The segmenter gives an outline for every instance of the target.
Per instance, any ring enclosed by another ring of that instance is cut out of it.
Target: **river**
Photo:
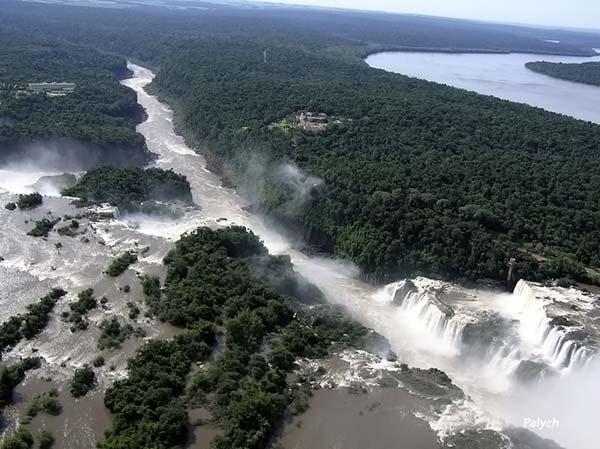
[[[590,62],[599,58],[573,57],[514,53],[504,54],[397,52],[385,52],[371,55],[365,60],[371,67],[456,87],[515,102],[524,103],[550,111],[571,116],[583,120],[600,123],[600,88],[558,79],[534,72],[525,67],[525,62],[542,61],[571,63]]]
[[[531,427],[538,434],[555,439],[569,449],[592,449],[596,447],[594,431],[595,409],[600,400],[596,379],[599,372],[594,356],[598,335],[592,317],[599,312],[594,297],[574,289],[548,288],[522,281],[514,295],[483,289],[468,289],[448,283],[419,278],[408,284],[402,281],[378,289],[361,281],[359,270],[347,261],[309,256],[296,249],[286,235],[246,209],[247,202],[232,189],[223,187],[220,178],[208,170],[204,158],[174,131],[172,110],[143,89],[155,78],[151,70],[129,63],[134,76],[121,82],[137,93],[138,101],[147,111],[147,119],[136,128],[144,135],[149,149],[158,156],[153,165],[185,174],[190,184],[194,200],[200,207],[175,220],[161,220],[145,215],[124,216],[89,228],[96,257],[88,258],[90,244],[62,237],[63,249],[59,254],[54,246],[61,238],[52,234],[47,242],[24,237],[23,215],[12,215],[2,208],[0,214],[7,225],[0,231],[0,251],[6,258],[0,264],[3,276],[0,282],[7,294],[0,294],[0,303],[8,306],[8,315],[20,312],[46,288],[44,280],[61,281],[66,288],[82,289],[91,285],[110,298],[119,296],[120,283],[129,281],[134,289],[139,288],[131,273],[117,284],[107,281],[101,274],[111,257],[126,249],[149,245],[150,249],[136,266],[136,270],[146,272],[159,269],[162,258],[181,234],[200,226],[220,227],[235,224],[246,226],[260,236],[271,253],[289,255],[297,271],[320,288],[332,303],[344,306],[353,317],[385,336],[401,361],[420,368],[436,367],[444,371],[469,395],[438,413],[421,416],[441,438],[453,431],[472,428],[501,430],[510,425],[522,427],[530,419],[558,419],[561,426],[543,429]],[[60,320],[55,319],[37,341],[17,346],[10,356],[30,355],[33,346],[47,360],[49,372],[60,371],[63,363],[78,365],[89,362],[95,353],[95,336],[84,338],[66,332]],[[0,185],[2,204],[18,192],[29,190],[28,184],[44,172],[43,167],[29,167],[27,172],[12,167],[4,173],[14,182]],[[577,321],[586,332],[586,344],[570,339],[566,330],[550,325],[550,317],[558,314]],[[49,198],[36,214],[42,216],[50,208],[59,214],[74,213],[65,198]],[[123,374],[124,361],[136,345],[113,356],[116,372],[104,371],[105,385]],[[514,378],[524,365],[529,369],[536,381],[525,385]],[[165,335],[168,330],[159,329],[157,323],[145,321],[149,337]],[[104,426],[92,426],[88,442],[102,433]],[[465,334],[478,335],[475,344],[465,344]],[[96,323],[110,312],[100,310],[92,318]],[[115,306],[112,313],[126,313],[125,305]],[[31,285],[44,285],[33,293]],[[60,304],[59,311],[67,307],[67,302]]]
[[[223,226],[234,224],[246,226],[260,236],[271,253],[289,255],[297,271],[319,287],[331,302],[345,306],[354,317],[386,337],[401,360],[422,368],[437,367],[447,372],[454,381],[469,394],[470,399],[454,404],[441,416],[429,419],[430,425],[442,436],[448,431],[472,427],[490,427],[498,430],[509,424],[522,427],[527,419],[560,419],[560,427],[533,430],[547,437],[555,438],[569,448],[592,449],[596,440],[580,428],[592,416],[573,412],[576,400],[581,410],[598,400],[598,390],[590,380],[596,372],[591,355],[594,349],[576,346],[561,333],[549,326],[549,309],[565,302],[578,304],[579,310],[593,309],[587,296],[573,289],[554,289],[523,283],[513,295],[487,290],[470,290],[451,284],[423,279],[414,280],[417,291],[402,298],[402,304],[393,304],[399,290],[396,283],[379,290],[359,280],[359,272],[350,262],[308,256],[295,249],[285,235],[275,230],[259,217],[245,211],[246,201],[233,190],[222,186],[219,177],[207,170],[204,158],[188,146],[173,130],[173,112],[155,97],[146,93],[144,87],[152,81],[154,74],[141,66],[129,64],[135,76],[122,82],[137,92],[138,100],[148,113],[148,120],[137,128],[146,138],[150,150],[158,155],[157,166],[184,174],[190,183],[195,202],[201,206],[201,212],[174,226],[157,225],[149,219],[137,230],[174,239],[182,232],[200,225]],[[474,348],[464,348],[461,342],[462,332],[469,323],[482,323],[483,328],[494,321],[509,322],[517,336],[513,342],[508,336],[499,343],[495,342],[476,355]],[[547,366],[559,376],[523,386],[514,380],[515,372],[523,361]],[[451,320],[442,315],[436,305],[438,294],[455,310]],[[575,391],[567,385],[576,379],[582,389]],[[583,312],[577,319],[585,320]]]

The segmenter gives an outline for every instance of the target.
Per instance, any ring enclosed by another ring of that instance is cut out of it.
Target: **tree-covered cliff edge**
[[[35,37],[21,32],[2,30],[0,34],[0,163],[32,162],[53,168],[70,169],[69,164],[79,169],[103,163],[114,163],[118,165],[142,165],[150,159],[143,137],[135,131],[135,125],[142,121],[144,116],[143,109],[138,105],[135,93],[119,84],[119,80],[130,75],[124,59],[46,37]]]
[[[594,282],[594,269],[600,266],[596,249],[600,241],[599,201],[600,127],[533,108],[369,68],[360,57],[366,53],[392,47],[472,49],[588,55],[600,43],[594,34],[562,32],[559,45],[539,38],[547,31],[433,18],[309,10],[290,12],[284,8],[256,10],[209,4],[206,10],[165,13],[161,8],[133,8],[119,11],[44,5],[24,14],[25,6],[10,1],[6,12],[14,28],[123,55],[154,67],[158,75],[152,88],[175,109],[179,129],[208,156],[212,167],[226,173],[260,210],[300,229],[304,238],[317,248],[354,260],[373,281],[420,273],[452,279],[506,279],[509,259],[516,258],[519,276],[539,280],[564,276]],[[296,118],[303,111],[326,115],[329,124],[321,133],[306,132]],[[56,26],[68,20],[70,27]]]

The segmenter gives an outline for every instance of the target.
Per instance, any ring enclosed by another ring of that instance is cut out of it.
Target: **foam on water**
[[[148,120],[137,127],[146,138],[148,148],[159,157],[153,164],[165,169],[171,169],[186,176],[191,186],[194,201],[202,210],[179,221],[164,221],[122,218],[107,226],[108,231],[100,233],[109,245],[119,245],[121,241],[117,234],[122,232],[171,239],[200,225],[223,226],[234,224],[246,226],[261,238],[271,253],[289,255],[297,271],[320,288],[332,303],[344,305],[352,315],[387,338],[402,361],[421,368],[437,367],[445,371],[472,399],[449,407],[436,417],[430,417],[430,423],[441,435],[454,430],[461,421],[473,426],[488,428],[498,427],[498,422],[520,424],[521,415],[515,414],[510,405],[523,402],[516,396],[517,385],[512,381],[512,376],[525,352],[543,357],[543,346],[536,339],[523,339],[522,346],[517,348],[499,345],[488,348],[488,354],[481,360],[467,359],[461,337],[466,326],[486,317],[489,311],[501,311],[507,318],[514,317],[518,310],[503,310],[501,303],[508,296],[497,292],[468,290],[446,283],[440,283],[422,278],[414,280],[419,292],[411,294],[397,305],[392,304],[398,285],[377,290],[358,280],[359,271],[351,263],[309,256],[296,251],[285,236],[275,230],[260,218],[247,212],[245,207],[247,203],[232,190],[222,186],[219,178],[207,170],[204,158],[185,145],[183,139],[173,130],[173,112],[144,91],[144,87],[155,77],[149,70],[130,64],[135,76],[122,82],[136,91],[141,105],[146,109]],[[363,362],[349,363],[353,375],[346,373],[346,381],[370,371]],[[144,255],[149,263],[155,263],[161,256],[160,251]],[[568,356],[559,352],[554,358],[558,361]],[[458,297],[445,304],[446,294]],[[436,291],[440,288],[444,289],[443,302]],[[448,312],[446,305],[452,308],[452,313]]]
[[[447,405],[440,414],[432,415],[418,412],[417,416],[427,421],[430,426],[438,435],[441,440],[445,439],[453,433],[469,429],[481,429],[492,430],[500,432],[506,427],[503,421],[496,418],[478,406],[471,400],[471,399],[468,398],[464,399],[458,399]]]
[[[155,268],[180,235],[202,225],[223,226],[234,224],[246,226],[260,236],[271,253],[289,255],[297,271],[320,288],[331,302],[346,306],[352,315],[387,338],[402,361],[421,368],[437,367],[445,371],[470,396],[461,403],[454,403],[439,414],[429,416],[429,424],[443,436],[463,425],[495,429],[507,421],[522,426],[521,416],[509,405],[522,402],[525,393],[531,393],[531,400],[522,404],[530,412],[538,403],[532,387],[522,387],[512,382],[512,375],[525,355],[536,355],[557,367],[567,364],[562,377],[581,374],[580,361],[586,358],[566,340],[541,330],[550,318],[541,319],[541,311],[529,303],[534,301],[523,289],[511,296],[495,292],[462,289],[458,286],[422,278],[413,280],[416,290],[399,299],[395,297],[402,285],[395,283],[379,290],[359,281],[357,268],[348,262],[308,256],[296,250],[288,240],[259,217],[252,215],[245,210],[246,203],[232,190],[222,186],[218,177],[206,169],[206,163],[173,131],[173,112],[143,89],[155,77],[149,70],[130,64],[135,76],[122,82],[137,92],[138,100],[147,111],[148,120],[137,127],[146,138],[149,149],[159,156],[154,165],[184,174],[190,183],[194,200],[201,210],[190,211],[180,220],[156,219],[144,216],[123,216],[95,225],[96,246],[73,246],[73,252],[81,252],[51,269],[53,238],[46,242],[24,241],[22,230],[9,240],[10,249],[2,268],[22,271],[39,278],[49,273],[80,287],[96,283],[112,257],[125,250],[149,247],[149,251],[140,254],[140,266]],[[520,348],[492,346],[482,360],[469,359],[461,337],[466,326],[477,322],[491,310],[519,321]],[[89,361],[84,355],[91,342],[77,346],[56,320],[47,330],[47,345],[39,349],[54,364],[69,357],[74,364]],[[336,382],[350,381],[358,376],[375,378],[378,371],[395,369],[393,364],[376,359],[365,361],[355,354],[345,357],[350,370]],[[565,392],[570,388],[562,384],[555,384],[556,391]],[[124,309],[115,306],[111,313],[125,313]],[[94,323],[103,316],[100,312],[90,318]],[[578,445],[578,449],[588,449],[592,446]]]
[[[54,176],[63,174],[63,172],[44,171],[34,167],[26,167],[12,166],[11,165],[0,167],[0,191],[3,191],[16,194],[26,194],[35,192],[33,186],[42,176]],[[43,188],[36,190],[41,194],[47,196],[60,196],[59,190],[51,185],[47,184],[41,187]]]
[[[417,287],[418,291],[409,291],[399,298],[399,294],[407,287],[406,280],[384,286],[383,293],[384,298],[399,306],[399,310],[405,315],[404,319],[419,323],[427,333],[438,339],[444,344],[448,351],[458,354],[463,327],[473,319],[465,315],[456,315],[452,309],[440,301],[435,292],[443,289],[443,283],[420,277],[410,282]]]
[[[517,285],[513,294],[508,301],[504,302],[505,310],[520,322],[520,332],[523,340],[538,350],[541,357],[555,368],[568,370],[581,367],[588,363],[595,353],[593,349],[587,348],[580,342],[568,337],[571,332],[561,326],[552,326],[546,308],[556,302],[565,304],[569,307],[575,307],[579,310],[590,311],[597,298],[584,295],[576,289],[552,288],[545,288],[535,284],[521,280]]]
[[[119,222],[134,231],[145,234],[164,238],[173,241],[178,240],[183,234],[193,230],[201,226],[214,225],[214,220],[208,219],[200,210],[195,210],[190,212],[186,212],[181,218],[175,219],[164,217],[159,217],[137,213],[124,215],[120,218]]]

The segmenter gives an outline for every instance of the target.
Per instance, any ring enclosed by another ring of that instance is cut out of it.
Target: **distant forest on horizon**
[[[74,96],[54,105],[67,119],[61,122],[61,136],[83,139],[101,123],[111,123],[126,140],[137,141],[131,127],[140,119],[131,104],[131,93],[117,85],[126,58],[152,68],[158,74],[151,88],[175,109],[179,128],[189,142],[203,148],[212,168],[232,181],[261,211],[294,228],[309,246],[356,261],[370,280],[383,281],[407,275],[422,274],[455,280],[506,279],[508,259],[517,257],[519,275],[534,280],[565,278],[596,283],[600,259],[600,126],[540,110],[370,68],[361,59],[371,52],[412,48],[581,55],[591,55],[600,45],[599,34],[480,23],[441,18],[307,9],[253,8],[206,4],[203,10],[179,10],[147,5],[118,9],[16,2],[4,1],[0,29],[1,44],[33,38],[32,44],[22,46],[23,57],[6,51],[13,71],[26,70],[28,58],[42,46],[58,49],[52,58],[61,58],[65,78],[89,76],[81,68],[97,66],[82,55],[89,49],[106,60],[108,76],[96,81],[104,90],[95,97]],[[12,101],[0,113],[0,135],[7,139],[41,137],[56,134],[55,114],[36,120],[48,106]],[[293,194],[275,173],[286,163],[294,164],[305,174],[324,180],[300,208],[292,201]],[[344,119],[319,135],[273,126],[304,109]],[[85,111],[90,128],[66,124],[71,110]],[[252,178],[248,162],[257,158],[267,167],[259,179]],[[94,135],[95,140],[110,143],[114,133]],[[51,68],[35,63],[32,68],[42,74]]]

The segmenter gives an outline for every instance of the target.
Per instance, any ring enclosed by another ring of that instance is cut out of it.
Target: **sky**
[[[570,27],[600,29],[600,0],[257,0],[273,3],[297,4],[369,10],[441,16],[489,21]]]

